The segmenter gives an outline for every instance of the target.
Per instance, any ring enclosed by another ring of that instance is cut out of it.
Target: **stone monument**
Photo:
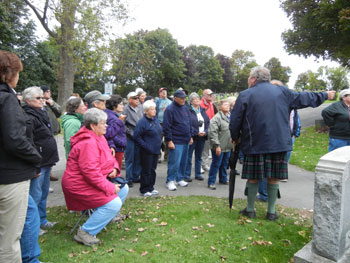
[[[317,166],[315,174],[314,201],[313,234],[312,241],[294,255],[294,263],[341,263],[350,262],[350,146],[346,146],[333,151],[321,157]]]

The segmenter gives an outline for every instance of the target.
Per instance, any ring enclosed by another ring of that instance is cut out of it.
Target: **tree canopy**
[[[338,62],[344,66],[350,66],[350,1],[346,0],[327,0],[323,1],[315,0],[281,0],[281,6],[289,18],[294,28],[287,30],[282,33],[282,38],[285,44],[285,48],[289,54],[303,55],[304,57],[308,57],[312,55],[318,58],[330,59]]]

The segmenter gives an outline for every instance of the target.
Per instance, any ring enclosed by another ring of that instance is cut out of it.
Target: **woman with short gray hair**
[[[186,164],[184,180],[187,182],[191,182],[192,161],[193,151],[195,154],[195,173],[194,178],[201,181],[205,179],[201,175],[202,155],[204,147],[205,142],[208,138],[209,118],[204,108],[203,109],[200,105],[201,100],[198,94],[193,91],[189,96],[189,102],[190,104],[189,108],[190,112],[190,120],[192,129],[193,137],[193,143],[189,147],[187,160]]]
[[[156,116],[156,105],[153,101],[149,100],[143,103],[143,107],[145,114],[144,116],[137,124],[134,131],[134,139],[140,147],[141,164],[140,191],[142,195],[146,197],[150,197],[153,195],[157,195],[160,193],[154,189],[154,185],[156,180],[156,170],[158,162],[158,155],[160,154],[160,150],[162,142],[162,129],[158,120],[155,116]]]
[[[112,183],[108,178],[114,178],[120,176],[120,169],[115,159],[112,155],[110,149],[104,136],[106,132],[106,124],[107,116],[105,112],[96,108],[93,108],[86,111],[84,115],[84,125],[71,139],[71,144],[72,148],[67,161],[66,169],[62,178],[62,188],[64,193],[67,209],[75,211],[81,211],[89,209],[96,209],[93,213],[77,232],[73,239],[88,246],[101,242],[96,236],[103,228],[117,216],[128,193],[129,188],[126,183],[121,189],[117,184]]]
[[[23,108],[32,123],[34,139],[33,140],[36,147],[42,158],[40,165],[40,176],[32,179],[30,185],[30,194],[38,207],[40,218],[40,228],[45,229],[52,228],[56,223],[47,221],[46,209],[46,205],[50,184],[50,175],[52,166],[56,164],[59,160],[57,144],[52,131],[50,121],[47,112],[43,110],[44,102],[43,92],[40,87],[29,87],[23,91],[23,100],[24,104]],[[39,235],[45,233],[42,229]]]
[[[64,139],[65,155],[68,160],[68,156],[71,149],[71,142],[70,140],[72,136],[73,136],[78,132],[82,125],[83,119],[83,115],[85,111],[85,106],[83,100],[79,97],[70,97],[66,103],[66,114],[61,117],[63,133],[64,133]]]

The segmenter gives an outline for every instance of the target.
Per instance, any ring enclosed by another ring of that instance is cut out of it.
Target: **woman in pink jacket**
[[[71,139],[71,144],[72,148],[67,161],[67,166],[62,179],[62,186],[68,210],[80,211],[88,209],[94,209],[96,210],[82,226],[74,237],[75,240],[89,246],[101,242],[95,236],[118,214],[125,199],[128,193],[128,186],[126,185],[120,189],[118,185],[109,181],[107,177],[112,178],[120,176],[120,170],[118,164],[112,155],[110,149],[104,136],[106,132],[106,126],[107,114],[97,108],[93,108],[86,111],[84,115],[84,125]]]

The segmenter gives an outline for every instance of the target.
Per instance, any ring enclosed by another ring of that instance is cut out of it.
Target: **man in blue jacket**
[[[271,76],[268,69],[260,66],[252,68],[248,81],[249,88],[240,93],[233,110],[231,114],[230,127],[232,140],[236,141],[241,137],[241,148],[244,154],[244,158],[242,174],[242,179],[248,179],[247,187],[248,189],[248,203],[246,208],[240,211],[240,213],[251,218],[255,217],[254,204],[258,188],[258,181],[268,177],[268,209],[266,218],[269,220],[275,220],[279,217],[275,210],[275,204],[279,188],[278,181],[282,179],[288,179],[288,175],[287,152],[292,150],[292,139],[290,135],[289,120],[290,112],[292,108],[316,107],[323,103],[325,99],[333,99],[335,91],[331,91],[318,93],[306,92],[297,92],[290,90],[286,87],[270,84]]]
[[[192,131],[190,123],[190,113],[188,107],[184,106],[186,101],[186,96],[185,92],[181,90],[177,90],[174,94],[174,101],[166,109],[164,113],[163,124],[163,129],[165,140],[168,144],[169,152],[166,187],[171,191],[177,190],[176,185],[177,184],[183,187],[187,187],[188,183],[184,181],[184,177],[189,144],[193,144],[192,135]]]

